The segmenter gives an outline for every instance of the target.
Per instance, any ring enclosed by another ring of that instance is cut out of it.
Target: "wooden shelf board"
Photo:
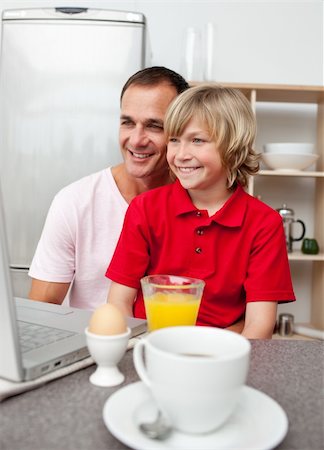
[[[307,340],[312,341],[316,339],[309,337],[302,335],[300,335],[295,333],[291,336],[285,337],[278,335],[280,334],[275,333],[272,335],[272,339],[279,340]]]
[[[294,332],[292,336],[285,337],[281,336],[276,332],[273,334],[272,339],[282,339],[295,340],[293,339],[302,340],[316,340],[323,339],[323,336],[324,330],[317,327],[310,323],[295,323],[294,328],[295,328]]]
[[[300,251],[293,251],[292,253],[288,253],[288,259],[291,261],[324,261],[324,253],[322,252],[319,253],[315,255],[311,255],[305,254]]]
[[[288,171],[280,170],[260,170],[256,175],[274,176],[297,177],[324,177],[324,171],[292,171],[286,170]]]
[[[230,87],[239,89],[248,97],[252,91],[256,91],[256,102],[280,102],[303,103],[320,103],[324,102],[324,86],[293,85],[260,84],[238,83],[232,83],[217,81],[216,84],[219,84],[225,87]],[[189,83],[192,85],[202,84],[202,82],[194,81]]]

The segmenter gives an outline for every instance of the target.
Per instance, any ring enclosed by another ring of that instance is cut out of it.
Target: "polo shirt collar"
[[[220,210],[208,219],[221,225],[229,227],[237,227],[241,226],[244,218],[247,205],[247,196],[241,185],[237,185],[236,189]],[[179,180],[176,180],[173,185],[173,202],[176,216],[192,212],[196,212],[197,208],[194,206],[188,193],[180,184]]]

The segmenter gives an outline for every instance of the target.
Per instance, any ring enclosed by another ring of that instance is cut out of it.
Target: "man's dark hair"
[[[175,72],[165,67],[161,66],[155,66],[143,69],[137,72],[129,78],[122,89],[121,94],[120,100],[122,100],[124,94],[128,87],[132,85],[153,86],[165,82],[169,84],[175,88],[178,94],[179,94],[189,88],[189,84],[187,82],[182,76]]]

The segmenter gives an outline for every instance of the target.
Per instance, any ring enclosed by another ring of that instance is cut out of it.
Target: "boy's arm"
[[[275,325],[277,312],[277,302],[261,301],[255,302],[248,302],[246,308],[245,320],[245,324],[242,333],[242,335],[249,339],[271,339]]]
[[[133,288],[114,282],[112,282],[109,291],[108,295],[107,302],[113,304],[126,316],[133,316],[133,304],[137,293],[137,289]]]
[[[228,327],[225,328],[228,330],[233,331],[237,333],[241,334],[243,330],[245,321],[244,318],[243,318]]]

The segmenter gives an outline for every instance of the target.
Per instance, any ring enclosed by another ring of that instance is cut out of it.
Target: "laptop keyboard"
[[[41,347],[41,346],[56,342],[62,339],[64,339],[77,333],[75,333],[68,331],[54,328],[21,321],[18,321],[19,337],[20,337],[21,349],[23,353]]]

